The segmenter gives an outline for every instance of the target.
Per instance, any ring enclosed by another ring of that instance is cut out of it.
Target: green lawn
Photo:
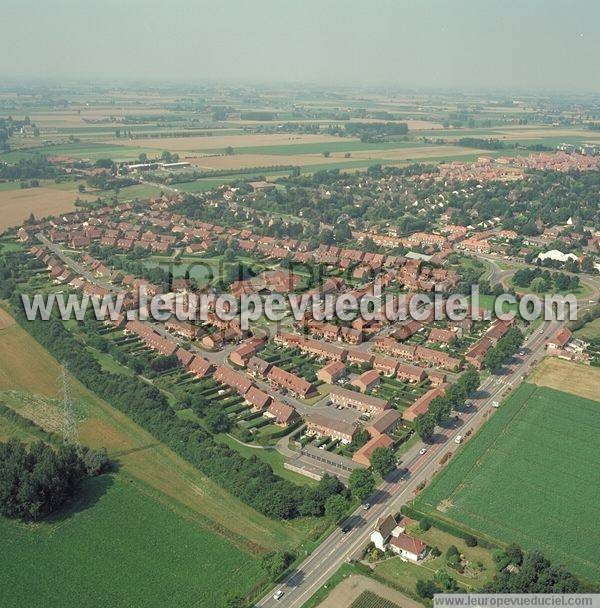
[[[574,332],[575,336],[583,340],[589,340],[600,337],[600,318],[598,318],[585,324],[582,328],[579,329]]]
[[[86,482],[81,496],[66,515],[53,521],[27,525],[0,518],[2,589],[2,605],[46,608],[75,606],[98,607],[112,606],[181,607],[204,606],[225,607],[230,594],[248,594],[264,580],[264,575],[256,559],[217,536],[176,514],[118,475],[104,476]]]
[[[285,459],[275,448],[263,449],[246,446],[241,444],[231,437],[225,434],[221,434],[216,437],[218,441],[226,444],[240,453],[247,457],[255,456],[261,460],[270,464],[274,472],[281,477],[301,485],[317,485],[316,481],[308,477],[286,469],[283,465]]]
[[[596,582],[600,581],[600,486],[598,475],[600,464],[597,442],[600,431],[600,403],[548,388],[524,384],[504,402],[476,436],[460,449],[449,465],[415,501],[417,508],[454,521],[482,534],[506,542],[516,542],[529,549],[538,548],[550,557],[585,578]]]

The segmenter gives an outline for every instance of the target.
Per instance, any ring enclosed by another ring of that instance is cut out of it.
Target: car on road
[[[282,590],[277,590],[273,595],[273,599],[278,600],[279,600],[283,597],[284,593]]]
[[[492,405],[494,408],[498,408],[500,404],[499,403],[498,401],[494,401],[493,400]]]
[[[341,532],[344,534],[346,534],[351,530],[351,526],[347,524],[341,528]]]
[[[458,435],[455,439],[454,441],[457,445],[458,444],[462,443],[462,435]]]
[[[370,509],[371,505],[369,502],[365,502],[363,505],[363,510],[365,510],[365,511]]]
[[[427,449],[428,448],[424,447],[420,449],[419,452],[420,455],[424,455],[427,451]]]

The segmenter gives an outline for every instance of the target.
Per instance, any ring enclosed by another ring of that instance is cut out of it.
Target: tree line
[[[468,368],[457,381],[447,389],[444,395],[437,397],[431,401],[427,413],[419,415],[414,422],[415,430],[421,439],[425,441],[431,440],[436,426],[442,424],[448,420],[452,411],[462,408],[469,394],[476,390],[480,383],[480,377],[478,372],[473,366],[469,366]]]
[[[341,493],[344,487],[336,478],[324,477],[316,487],[312,488],[298,486],[275,475],[270,465],[253,456],[247,458],[225,445],[215,441],[208,431],[195,422],[180,419],[169,405],[164,395],[156,388],[138,379],[104,371],[96,359],[85,349],[84,345],[65,328],[61,321],[55,318],[49,321],[26,321],[19,296],[13,293],[12,303],[17,321],[58,359],[66,362],[72,374],[88,388],[128,415],[135,421],[235,496],[267,516],[279,519],[287,519],[303,516],[324,516],[327,501],[332,495]]]

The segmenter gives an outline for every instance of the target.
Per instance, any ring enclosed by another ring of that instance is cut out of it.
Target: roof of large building
[[[387,434],[381,434],[371,439],[353,454],[353,459],[359,461],[366,459],[370,461],[370,459],[374,451],[379,448],[388,448],[392,446],[394,442]]]
[[[334,397],[338,396],[344,399],[350,399],[362,403],[367,406],[383,410],[388,408],[389,404],[386,400],[368,395],[365,395],[356,391],[335,386],[329,393],[330,397]]]
[[[378,416],[366,429],[372,434],[372,429],[378,433],[384,433],[393,426],[396,425],[401,418],[401,414],[395,409],[389,409]]]
[[[430,390],[417,399],[414,403],[403,411],[402,416],[405,420],[410,421],[414,420],[417,416],[427,413],[429,406],[432,400],[439,396],[442,396],[445,392],[445,387],[442,386],[435,388]]]
[[[358,428],[356,423],[347,422],[334,417],[327,416],[327,415],[315,412],[309,412],[306,416],[306,420],[308,424],[313,424],[332,431],[352,436]]]

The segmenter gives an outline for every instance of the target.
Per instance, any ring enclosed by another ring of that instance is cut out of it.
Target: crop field
[[[351,604],[350,608],[398,608],[398,605],[369,591],[363,591]]]
[[[100,158],[110,158],[116,161],[129,160],[133,160],[137,158],[139,154],[144,153],[155,156],[156,152],[153,148],[145,146],[145,140],[138,140],[134,145],[100,143],[96,142],[52,144],[36,148],[32,148],[21,150],[17,150],[13,153],[9,153],[5,155],[0,155],[0,160],[4,160],[12,162],[16,160],[11,154],[18,154],[22,157],[25,155],[30,156],[34,154],[42,154],[46,156],[57,156],[55,155],[68,156],[77,159],[87,159],[94,161]],[[166,146],[161,149],[168,149]],[[128,142],[133,142],[133,140],[128,140]]]
[[[537,366],[528,381],[540,386],[544,386],[558,390],[563,390],[568,386],[570,393],[587,399],[600,400],[600,368],[593,367],[555,358],[548,357]]]
[[[106,447],[111,457],[119,462],[120,473],[173,510],[212,531],[221,534],[237,546],[254,551],[262,551],[299,545],[313,531],[314,520],[302,520],[286,523],[268,519],[233,497],[141,428],[125,415],[91,393],[77,382],[73,381],[74,402],[79,422],[79,432],[82,443],[94,447]],[[17,324],[0,330],[0,398],[17,411],[43,426],[52,427],[52,421],[56,420],[58,407],[60,368],[57,361]]]
[[[196,151],[222,149],[230,146],[235,149],[243,147],[257,146],[294,145],[307,143],[338,142],[339,138],[331,135],[311,134],[295,134],[276,133],[272,134],[215,135],[211,136],[148,138],[127,140],[113,139],[111,143],[129,146],[140,146],[151,149],[181,151]]]
[[[371,143],[360,142],[360,140],[351,138],[337,138],[334,141],[272,145],[242,147],[234,148],[234,153],[239,154],[280,155],[292,155],[321,154],[328,151],[332,154],[338,152],[344,153],[347,152],[402,149],[408,147],[425,147],[430,144],[419,144],[409,141],[395,141]]]
[[[296,154],[292,153],[288,156],[280,155],[271,155],[236,153],[233,155],[220,155],[202,156],[186,159],[200,169],[214,170],[231,169],[240,169],[264,167],[285,166],[300,166],[318,163],[326,164],[331,163],[338,162],[343,156],[337,158],[332,154],[328,159],[319,154]]]
[[[597,449],[597,439],[600,432],[600,402],[530,384],[524,384],[498,409],[482,429],[453,459],[450,464],[415,501],[415,507],[461,524],[486,536],[506,542],[516,542],[529,549],[538,548],[550,558],[566,565],[575,573],[591,581],[600,582],[600,529],[597,524],[600,517],[600,456]]]
[[[73,210],[75,201],[79,193],[74,190],[70,191],[45,187],[20,189],[0,190],[0,233],[10,227],[18,226],[32,213],[38,218],[57,214]]]
[[[27,606],[31,608],[58,608],[75,603],[90,608],[108,606],[211,606],[225,608],[230,595],[250,593],[265,577],[256,559],[193,522],[173,511],[117,474],[100,476],[85,483],[81,494],[67,510],[42,523],[24,524],[0,518],[0,533],[3,543],[0,565],[2,573],[2,604],[8,606]]]

